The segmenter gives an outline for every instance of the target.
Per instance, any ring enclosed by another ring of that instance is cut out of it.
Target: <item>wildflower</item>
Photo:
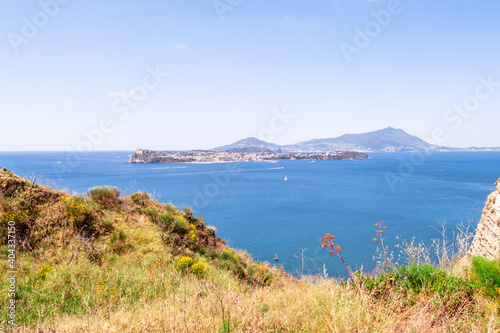
[[[39,278],[43,280],[46,278],[47,274],[53,270],[51,266],[49,265],[44,265],[39,269],[38,274]]]
[[[354,275],[344,260],[341,254],[340,255],[341,247],[339,246],[335,246],[335,245],[332,241],[335,237],[328,233],[323,237],[320,240],[326,244],[321,245],[323,249],[329,248],[333,249],[330,252],[330,256],[332,256],[337,255],[342,261],[352,279],[356,286],[360,295],[362,295],[362,293],[359,285]],[[370,314],[373,318],[373,315],[371,309],[367,303],[365,301],[365,304],[370,313]]]

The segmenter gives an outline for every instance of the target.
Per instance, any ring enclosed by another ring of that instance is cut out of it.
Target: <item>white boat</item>
[[[285,176],[284,181],[285,181],[289,180],[287,178],[287,176]]]

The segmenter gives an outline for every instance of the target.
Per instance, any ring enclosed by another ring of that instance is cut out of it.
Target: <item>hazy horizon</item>
[[[0,80],[2,119],[0,151],[63,151],[80,150],[103,151],[118,150],[129,151],[139,147],[157,150],[209,149],[252,137],[283,145],[320,138],[375,131],[389,126],[399,128],[428,142],[437,130],[447,138],[441,145],[455,147],[500,147],[500,69],[498,65],[500,49],[495,32],[500,30],[500,3],[472,3],[463,1],[331,0],[256,2],[245,1],[139,2],[127,1],[102,3],[98,1],[42,0],[6,3],[0,15],[1,28],[0,59],[4,65]]]
[[[246,137],[237,140],[233,142],[227,142],[218,146],[214,147],[206,148],[199,148],[195,147],[187,149],[174,149],[176,148],[169,149],[151,149],[153,150],[162,150],[181,151],[185,151],[203,149],[209,150],[215,148],[228,145],[247,139],[253,138],[270,143],[277,144],[282,146],[291,145],[316,139],[331,139],[329,138],[311,138],[307,140],[296,142],[283,143],[279,144],[275,142],[269,141],[255,137]],[[20,151],[7,150],[5,151],[0,151],[1,152],[61,152],[72,151],[70,150],[44,150],[32,151],[26,150],[24,151],[20,150]],[[134,147],[136,148],[124,149],[100,150],[97,149],[93,151],[99,151],[103,152],[110,151],[119,151],[130,152],[136,149],[150,149],[152,148],[146,147]],[[461,147],[457,147],[447,146],[453,148],[496,148],[500,146],[485,146],[481,147],[473,146]],[[346,134],[365,134],[363,133],[343,133]],[[406,134],[412,135],[410,132]],[[383,130],[382,128],[378,130]],[[428,143],[428,141],[424,140]]]

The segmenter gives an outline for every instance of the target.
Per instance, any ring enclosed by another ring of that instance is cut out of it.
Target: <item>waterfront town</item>
[[[312,153],[287,153],[275,152],[265,149],[241,149],[234,151],[199,150],[183,151],[154,151],[146,149],[136,149],[134,153],[131,157],[129,163],[159,164],[164,163],[222,163],[243,162],[266,161],[293,160],[344,160],[363,159],[368,158],[367,154],[357,152],[347,151],[318,152]]]

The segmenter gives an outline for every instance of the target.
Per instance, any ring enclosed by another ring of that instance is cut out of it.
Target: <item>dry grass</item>
[[[190,275],[180,277],[178,285],[166,291],[164,297],[151,303],[144,302],[123,306],[112,312],[100,311],[89,316],[77,316],[58,318],[50,325],[26,328],[24,332],[68,332],[495,332],[487,327],[493,327],[499,318],[490,311],[481,316],[477,315],[437,318],[430,299],[422,296],[416,304],[408,308],[400,308],[398,301],[379,303],[374,301],[372,305],[375,319],[372,320],[356,290],[346,285],[341,287],[335,280],[311,277],[298,281],[283,276],[279,286],[252,288],[240,284],[229,275],[217,277],[223,281],[199,279]],[[483,309],[490,308],[486,301],[482,300],[476,306]]]

